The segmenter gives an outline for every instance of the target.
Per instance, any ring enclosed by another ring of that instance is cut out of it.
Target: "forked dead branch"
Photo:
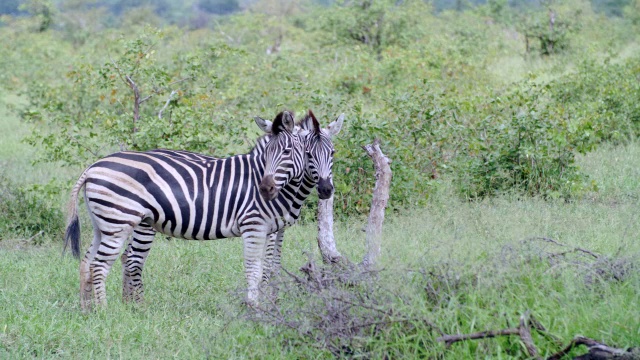
[[[533,341],[532,330],[533,330],[560,346],[560,342],[558,338],[548,333],[544,326],[539,322],[527,311],[520,318],[518,327],[498,330],[492,330],[468,334],[450,335],[443,335],[436,340],[443,343],[448,347],[457,342],[471,340],[475,340],[491,338],[502,336],[518,336],[531,359],[542,359],[536,346]],[[570,343],[557,352],[543,359],[546,360],[560,360],[570,353],[574,348],[583,345],[588,348],[588,353],[575,357],[574,360],[606,360],[610,359],[625,360],[636,360],[640,359],[640,348],[634,348],[622,349],[611,347],[592,339],[581,336],[576,336]]]

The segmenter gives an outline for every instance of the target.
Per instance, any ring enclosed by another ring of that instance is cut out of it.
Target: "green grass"
[[[553,266],[539,258],[543,251],[561,251],[528,238],[548,237],[573,247],[580,247],[613,258],[637,262],[640,254],[639,198],[640,144],[604,148],[577,160],[598,185],[600,191],[571,203],[505,197],[474,203],[461,202],[444,187],[426,208],[386,218],[380,265],[385,269],[378,280],[379,289],[400,295],[390,305],[399,314],[432,321],[449,334],[512,327],[527,309],[552,333],[566,343],[578,333],[620,347],[640,345],[640,278],[637,267],[621,281],[585,277],[594,269],[565,262]],[[36,247],[17,239],[0,241],[0,359],[41,358],[181,358],[330,358],[311,344],[291,345],[286,339],[298,336],[290,331],[246,320],[240,302],[245,284],[242,263],[242,242],[238,239],[204,242],[168,241],[159,235],[145,267],[146,300],[137,306],[121,303],[121,271],[119,260],[107,280],[108,307],[86,315],[79,310],[78,262],[69,256],[61,256],[61,241]],[[448,359],[483,358],[525,358],[522,347],[516,339],[492,339],[456,344],[448,349],[434,341],[437,335],[419,324],[414,329],[394,324],[367,342],[366,348],[376,359],[387,353],[393,358],[442,357]],[[16,131],[3,136],[0,157],[9,174],[31,180],[49,176],[43,168],[34,168],[22,161],[32,156],[18,140],[25,130],[15,117],[3,116],[3,125],[11,125]],[[319,262],[315,241],[315,224],[290,228],[286,236],[283,263],[289,271],[301,267],[311,255]],[[336,224],[337,249],[356,262],[365,254],[363,224],[356,221]],[[539,337],[534,338],[543,355],[556,351],[559,347]],[[280,293],[282,307],[293,306],[302,299]],[[88,246],[91,231],[84,220],[82,235],[84,249]],[[439,291],[429,296],[424,288],[429,284],[439,286]],[[422,268],[442,277],[419,275]]]

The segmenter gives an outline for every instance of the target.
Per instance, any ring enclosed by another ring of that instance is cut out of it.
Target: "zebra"
[[[297,123],[296,127],[304,145],[307,162],[302,185],[297,193],[291,215],[297,220],[301,210],[302,204],[310,194],[313,187],[317,187],[319,199],[327,199],[331,197],[334,191],[332,167],[335,150],[332,140],[341,130],[345,115],[341,114],[325,128],[321,128],[319,123],[312,111],[308,110],[307,115]],[[272,276],[278,274],[281,266],[281,250],[284,237],[284,228],[268,235],[262,284],[266,284]],[[262,141],[257,144],[257,148],[261,148],[268,137],[263,137]],[[262,130],[268,133],[268,127]],[[264,121],[269,127],[269,121]]]
[[[333,179],[332,172],[333,156],[335,152],[331,138],[340,132],[344,118],[343,113],[325,129],[321,129],[319,123],[310,109],[308,113],[295,127],[295,131],[300,137],[305,150],[305,170],[301,185],[290,183],[281,188],[281,193],[289,204],[289,215],[295,222],[299,217],[303,203],[311,193],[313,188],[317,186],[318,194],[321,199],[328,199],[333,193]],[[127,300],[141,301],[143,295],[142,270],[144,266],[146,255],[152,245],[153,233],[146,240],[135,236],[122,259],[123,273],[123,297]],[[261,285],[267,284],[272,275],[278,273],[280,268],[281,248],[284,236],[284,228],[268,235],[265,253]],[[154,151],[192,160],[211,159],[202,155],[184,151],[167,150]],[[270,135],[265,135],[257,140],[253,152],[257,154],[266,151],[266,147],[270,140]],[[273,125],[271,121],[256,117],[255,121],[265,133],[271,134]]]
[[[257,303],[259,285],[262,275],[266,236],[294,223],[296,219],[289,212],[288,200],[301,188],[306,167],[305,152],[300,136],[294,133],[295,124],[291,112],[284,111],[278,114],[272,122],[256,117],[258,127],[270,130],[268,141],[257,141],[262,145],[247,154],[220,159],[182,151],[156,150],[141,152],[119,152],[100,159],[84,171],[72,189],[69,210],[69,220],[65,235],[65,250],[70,243],[74,257],[80,258],[80,229],[78,217],[77,200],[81,188],[85,186],[85,200],[93,227],[93,240],[80,264],[80,292],[81,308],[88,311],[94,304],[106,306],[105,279],[125,243],[129,240],[128,245],[121,257],[123,265],[123,299],[140,301],[142,297],[141,271],[156,232],[185,239],[208,240],[242,236],[244,244],[244,264],[247,287],[246,304],[253,305]]]

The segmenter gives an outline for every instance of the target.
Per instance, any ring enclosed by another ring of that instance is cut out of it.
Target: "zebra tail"
[[[78,259],[80,258],[80,225],[78,215],[77,207],[78,195],[86,180],[87,176],[85,170],[73,188],[71,194],[71,198],[68,207],[68,224],[65,233],[65,242],[63,252],[64,253],[69,245],[70,243],[73,256]]]

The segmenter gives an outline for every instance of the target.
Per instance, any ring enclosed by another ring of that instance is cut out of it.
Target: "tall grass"
[[[516,323],[519,315],[529,310],[555,335],[568,342],[577,333],[620,347],[639,345],[640,323],[637,308],[640,280],[636,270],[619,281],[588,276],[589,269],[563,262],[554,267],[539,254],[562,250],[528,239],[541,236],[617,259],[631,261],[640,255],[637,174],[640,163],[640,145],[632,144],[625,147],[604,149],[580,159],[581,165],[599,185],[600,192],[584,200],[568,203],[526,199],[501,198],[475,203],[463,203],[447,195],[446,187],[426,209],[390,217],[385,225],[379,287],[403,296],[390,306],[400,314],[431,321],[450,334],[505,328]],[[122,304],[120,265],[117,261],[107,281],[108,308],[86,315],[79,310],[78,285],[78,262],[60,255],[60,242],[37,248],[23,246],[17,241],[0,241],[0,358],[311,358],[332,356],[310,344],[291,343],[288,339],[295,335],[279,327],[246,321],[240,301],[244,284],[241,240],[235,239],[206,242],[171,240],[158,236],[145,268],[146,300],[140,305]],[[366,341],[366,351],[374,357],[443,356],[448,359],[475,358],[526,358],[517,339],[493,339],[457,344],[448,349],[434,340],[437,335],[425,327],[393,326]],[[283,264],[291,272],[305,263],[309,255],[319,259],[315,243],[315,226],[295,226],[287,232]],[[336,237],[340,251],[354,261],[362,258],[364,250],[363,222],[337,223]],[[556,352],[558,346],[542,338],[534,338],[542,353]],[[281,293],[281,306],[294,306],[300,299]],[[83,227],[83,248],[87,248],[91,230]]]

